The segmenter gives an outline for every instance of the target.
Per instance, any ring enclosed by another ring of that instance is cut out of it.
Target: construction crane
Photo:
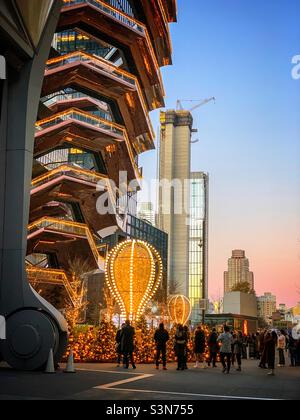
[[[182,103],[185,102],[197,102],[197,105],[193,106],[192,108],[187,111],[192,112],[202,106],[212,101],[214,101],[215,103],[216,99],[217,98],[213,97],[207,99],[201,101],[199,100],[177,100],[177,111],[183,110],[184,109]]]

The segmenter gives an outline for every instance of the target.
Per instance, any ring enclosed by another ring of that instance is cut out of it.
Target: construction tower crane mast
[[[212,101],[216,102],[216,98],[215,97],[211,97],[201,101],[199,100],[177,100],[177,111],[183,110],[184,109],[182,104],[184,103],[182,102],[191,102],[191,103],[195,102],[198,104],[194,105],[191,109],[188,109],[189,112],[192,112],[200,107],[205,105]]]

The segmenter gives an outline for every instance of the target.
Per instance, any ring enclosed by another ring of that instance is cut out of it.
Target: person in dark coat
[[[165,370],[167,370],[167,343],[169,340],[169,335],[168,331],[164,328],[164,324],[162,322],[159,327],[156,331],[154,336],[154,340],[156,344],[156,369],[159,369],[159,366],[160,356],[162,356],[163,368]]]
[[[239,372],[241,372],[242,363],[242,359],[243,341],[243,336],[241,332],[237,333],[239,334],[234,334],[233,337],[233,360],[235,360],[236,359],[238,366],[236,370]]]
[[[116,336],[115,340],[116,344],[117,362],[117,367],[120,367],[122,355],[121,346],[121,336],[122,330],[125,326],[125,324],[123,324],[121,329],[118,330]]]
[[[265,343],[267,335],[267,331],[264,331],[264,332],[260,334],[260,340],[259,338],[260,344],[260,348],[259,346],[261,357],[259,367],[263,369],[267,369],[266,365],[267,361],[267,353],[265,347]]]
[[[296,366],[300,366],[300,338],[299,338],[296,343],[296,349],[295,353],[296,357]]]
[[[266,358],[268,366],[268,367],[270,371],[267,375],[274,376],[275,374],[275,358],[277,342],[278,337],[275,331],[271,331],[273,332],[268,332],[265,339],[265,348],[264,350],[266,354]]]
[[[122,330],[121,335],[121,351],[124,357],[124,368],[128,369],[129,367],[129,361],[131,362],[133,369],[137,369],[136,368],[133,355],[134,350],[134,346],[135,330],[131,325],[130,320],[126,320],[125,326]]]
[[[288,343],[288,347],[290,358],[290,367],[295,367],[296,365],[296,341],[292,336],[292,334],[289,335]]]
[[[178,325],[178,327],[175,336],[175,344],[174,349],[175,347],[175,353],[177,357],[178,365],[177,370],[185,370],[185,349],[187,344],[187,340],[188,340],[187,336],[182,325]]]
[[[188,369],[188,365],[187,365],[189,354],[189,350],[188,346],[190,338],[190,332],[188,326],[184,326],[184,331],[186,338],[186,342],[184,356],[184,369],[186,370]]]
[[[255,359],[256,349],[256,338],[254,334],[250,335],[250,333],[248,337],[249,355],[250,359],[253,360]]]
[[[259,332],[257,332],[255,338],[255,358],[258,360],[260,360],[260,356],[259,347],[260,346],[259,337],[260,336]]]
[[[196,356],[196,363],[195,368],[199,368],[201,363],[202,365],[203,363],[202,368],[205,368],[204,357],[204,355],[206,347],[206,342],[205,333],[201,326],[198,326],[198,327],[195,333],[194,342],[194,352]]]
[[[212,362],[214,364],[212,365],[215,369],[217,367],[216,363],[217,357],[217,355],[219,351],[219,347],[218,340],[217,341],[218,336],[215,328],[213,328],[212,332],[209,337],[208,340],[209,353],[209,357],[208,366],[210,366]]]

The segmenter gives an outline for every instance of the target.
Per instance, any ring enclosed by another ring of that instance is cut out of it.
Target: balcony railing
[[[148,109],[138,80],[136,76],[132,75],[124,70],[117,67],[103,59],[99,57],[93,56],[81,51],[79,52],[75,52],[62,56],[52,59],[47,62],[46,71],[50,71],[66,65],[80,62],[84,63],[90,67],[102,73],[106,73],[109,77],[113,76],[122,81],[126,83],[131,87],[135,87],[137,91],[141,104],[145,118],[147,122],[152,135],[154,137],[153,127],[148,113]]]
[[[64,0],[64,7],[68,7],[80,4],[89,4],[95,7],[104,13],[115,19],[134,30],[135,30],[145,35],[146,29],[143,24],[123,12],[108,4],[102,1],[98,0]]]
[[[50,107],[55,104],[59,102],[64,102],[78,100],[90,100],[101,113],[101,118],[104,118],[105,120],[112,121],[112,116],[111,118],[110,112],[106,103],[101,101],[94,98],[89,97],[87,94],[70,89],[66,89],[65,91],[56,92],[43,98],[42,97],[42,102],[45,106]],[[97,111],[94,112],[88,111],[97,116]]]
[[[44,175],[42,175],[32,181],[32,190],[59,177],[63,175],[80,180],[84,180],[93,184],[97,184],[99,182],[107,179],[107,175],[101,175],[94,172],[78,168],[71,165],[62,165],[57,168],[51,171]]]
[[[64,220],[55,219],[55,218],[46,217],[37,221],[33,223],[28,226],[28,230],[29,234],[30,234],[41,229],[44,229],[56,231],[63,233],[70,233],[79,236],[86,237],[86,231],[87,227],[85,225],[77,223]]]
[[[89,4],[109,16],[115,19],[129,28],[136,31],[140,34],[144,36],[147,42],[148,49],[159,75],[160,81],[163,87],[161,75],[159,70],[159,66],[147,28],[144,24],[131,17],[127,14],[122,12],[116,8],[100,0],[64,0],[65,5],[64,8],[68,7],[73,6],[77,4]]]
[[[81,237],[85,237],[87,240],[96,262],[99,268],[104,269],[104,259],[99,254],[94,238],[89,229],[86,225],[78,223],[47,217],[46,217],[33,223],[28,226],[28,234],[29,238],[36,232],[42,229],[50,231],[58,232],[64,234],[64,233],[71,234]]]
[[[36,127],[37,131],[41,131],[57,125],[65,121],[74,120],[87,124],[113,134],[123,137],[124,133],[124,129],[123,127],[109,121],[96,116],[90,113],[85,112],[75,108],[72,108],[57,114],[51,117],[41,120],[36,123]]]
[[[122,70],[105,60],[100,57],[91,55],[84,52],[78,51],[80,52],[75,52],[58,57],[51,59],[47,62],[46,71],[48,71],[67,65],[72,64],[76,62],[82,62],[101,71],[103,71],[110,75],[114,76],[119,79],[135,87],[137,79],[126,71]]]
[[[81,293],[76,293],[72,286],[71,282],[63,270],[50,269],[46,269],[35,267],[26,266],[26,268],[28,279],[31,284],[49,284],[63,286],[66,290],[69,297],[74,307],[80,306],[82,302],[83,294]]]
[[[137,179],[141,178],[140,172],[135,160],[134,154],[132,149],[132,145],[128,137],[127,132],[125,128],[117,124],[103,119],[86,112],[82,111],[78,109],[73,108],[63,112],[46,119],[38,121],[36,124],[37,133],[41,131],[59,124],[64,121],[71,121],[73,120],[81,122],[92,125],[92,126],[106,131],[111,134],[117,135],[121,138],[125,140],[126,145],[130,159],[132,165],[136,173]]]

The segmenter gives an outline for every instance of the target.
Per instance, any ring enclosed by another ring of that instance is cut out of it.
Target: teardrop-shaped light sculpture
[[[190,318],[192,310],[192,306],[190,301],[186,296],[182,295],[174,295],[169,298],[168,305],[168,311],[171,321],[177,324],[179,324],[186,325]]]
[[[148,303],[154,296],[158,289],[162,281],[163,269],[162,259],[156,249],[146,242],[137,240],[130,240],[122,242],[118,245],[109,253],[106,263],[106,281],[108,286],[119,305],[122,316],[132,320],[138,319],[143,314]]]

